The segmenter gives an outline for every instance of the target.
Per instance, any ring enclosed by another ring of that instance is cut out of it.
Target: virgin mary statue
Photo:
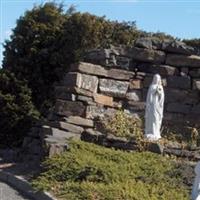
[[[162,120],[163,116],[164,98],[164,92],[160,75],[159,74],[155,74],[157,75],[154,75],[153,80],[148,90],[146,102],[145,119],[145,137],[150,140],[157,140],[161,138],[160,130],[161,128]]]

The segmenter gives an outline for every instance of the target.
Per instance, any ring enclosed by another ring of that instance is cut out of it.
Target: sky
[[[103,16],[105,15],[107,19],[122,21],[136,21],[138,29],[144,30],[150,32],[156,32],[158,31],[167,33],[179,38],[183,39],[200,38],[200,0],[61,0],[54,0],[56,3],[63,2],[66,8],[71,5],[75,5],[77,10],[82,12],[86,12],[86,11],[99,16]],[[3,56],[3,44],[6,39],[9,39],[12,33],[12,29],[16,27],[16,21],[19,17],[23,15],[26,10],[32,9],[34,5],[36,5],[49,1],[43,0],[0,0],[0,67]]]

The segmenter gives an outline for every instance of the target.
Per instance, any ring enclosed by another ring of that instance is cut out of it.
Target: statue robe
[[[192,190],[192,200],[200,200],[200,162],[198,162],[195,168],[195,172],[196,176],[194,182]]]
[[[156,74],[153,79],[152,83],[149,88],[148,90],[146,102],[145,119],[145,137],[149,139],[150,140],[157,140],[162,137],[161,136],[160,132],[162,121],[163,116],[164,98],[164,93],[163,89],[160,75]]]

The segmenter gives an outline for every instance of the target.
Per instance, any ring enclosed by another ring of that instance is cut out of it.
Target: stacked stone
[[[109,49],[97,49],[86,52],[84,61],[71,65],[69,72],[64,75],[64,79],[55,87],[56,97],[57,98],[54,110],[50,114],[48,121],[43,125],[41,133],[50,156],[60,152],[69,147],[66,139],[73,138],[81,138],[87,140],[90,136],[92,141],[100,139],[108,146],[122,147],[126,149],[135,149],[134,144],[123,139],[109,138],[105,141],[105,137],[101,133],[97,131],[96,119],[100,120],[112,116],[117,110],[121,108],[127,113],[136,117],[144,117],[145,102],[147,90],[152,80],[154,74],[159,73],[162,77],[165,93],[165,102],[164,121],[168,121],[174,124],[179,122],[184,123],[187,121],[198,123],[200,120],[199,116],[200,112],[200,56],[197,56],[195,50],[181,42],[169,40],[161,40],[153,38],[142,38],[136,40],[133,47],[112,47]]]
[[[200,113],[200,58],[193,48],[179,41],[173,40],[160,40],[156,38],[141,38],[136,40],[133,47],[117,47],[119,48],[112,47],[111,49],[93,50],[88,52],[84,60],[112,68],[120,68],[135,72],[135,76],[129,83],[129,88],[128,95],[131,102],[127,109],[135,112],[135,102],[141,105],[145,102],[147,90],[152,80],[153,74],[159,73],[162,77],[165,90],[165,103],[164,120],[173,122],[174,123],[190,121],[189,122],[199,123],[200,119],[198,116]],[[134,106],[132,106],[132,102],[134,102]],[[144,106],[140,106],[140,108],[144,108]]]
[[[96,131],[95,122],[97,118],[102,119],[106,116],[112,116],[118,109],[123,107],[127,103],[133,102],[133,104],[141,98],[138,93],[140,87],[139,82],[129,82],[134,80],[135,73],[127,70],[122,69],[110,68],[99,65],[83,62],[71,65],[70,72],[66,73],[61,83],[55,87],[56,95],[57,100],[53,111],[49,117],[49,121],[43,126],[44,134],[48,136],[45,139],[46,143],[53,141],[57,141],[56,146],[59,142],[59,138],[63,142],[70,138],[82,138],[88,134],[94,134],[95,136],[102,133]],[[50,154],[55,154],[55,148],[51,146]],[[139,107],[140,105],[135,104],[135,107]],[[128,88],[130,84],[132,88]],[[109,141],[112,141],[111,137]]]

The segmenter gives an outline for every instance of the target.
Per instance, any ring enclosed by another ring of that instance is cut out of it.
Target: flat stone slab
[[[56,128],[52,128],[52,135],[57,138],[66,139],[72,139],[70,138],[80,139],[80,134],[79,134],[72,132],[60,130]]]
[[[172,75],[176,75],[178,74],[178,70],[174,67],[167,65],[162,65],[164,64],[158,65],[150,64],[146,63],[142,63],[138,65],[137,64],[137,69],[138,67],[139,71],[149,73],[155,74],[157,73],[164,76]]]
[[[188,55],[194,54],[195,52],[194,48],[190,46],[189,46],[184,43],[180,41],[168,39],[165,39],[162,43],[162,50],[173,53],[178,53]]]
[[[69,116],[68,118],[64,118],[66,122],[73,124],[82,126],[87,127],[94,127],[94,123],[93,120],[88,119],[77,116]]]
[[[163,51],[148,49],[146,49],[134,47],[130,50],[129,56],[133,58],[134,60],[138,60],[139,61],[153,63],[157,64],[161,64],[165,62],[166,55],[165,54]]]
[[[81,137],[82,140],[89,142],[95,143],[103,146],[117,148],[115,149],[131,150],[135,150],[137,149],[135,145],[136,143],[133,141],[128,141],[126,138],[118,137],[115,136],[110,134],[108,135],[102,134],[101,132],[91,129],[86,129],[83,133]]]
[[[81,140],[89,142],[98,143],[100,139],[101,141],[103,137],[104,139],[104,135],[100,132],[93,129],[87,129],[82,133],[81,138]]]
[[[173,76],[169,76],[167,79],[167,86],[172,88],[187,89],[191,89],[191,81],[189,77]]]
[[[107,69],[104,67],[100,65],[97,65],[89,63],[83,62],[79,62],[81,63],[72,64],[71,66],[71,70],[76,71],[78,71],[84,73],[98,76],[103,77],[111,78],[119,80],[128,80],[134,76],[135,74],[136,73],[132,72],[126,70],[118,69],[110,68],[112,69]]]
[[[130,79],[130,84],[129,88],[132,89],[141,89],[142,87],[142,81],[138,79],[132,79],[131,81]]]
[[[139,38],[135,40],[134,45],[135,46],[140,48],[144,48],[151,49],[153,48],[152,39],[148,37],[142,37],[144,38]]]
[[[163,154],[164,148],[164,146],[159,143],[155,142],[148,142],[147,145],[147,149],[145,150],[147,150],[154,153]]]
[[[45,140],[45,141],[47,145],[50,144],[57,144],[63,146],[63,145],[67,145],[67,140],[66,142],[65,138],[57,137],[50,135],[46,137]]]
[[[129,82],[119,81],[114,80],[110,79],[100,79],[100,81],[99,88],[101,93],[111,96],[116,97],[125,97],[129,86]]]
[[[68,132],[73,133],[80,134],[85,130],[80,126],[79,126],[72,124],[62,121],[57,122],[55,121],[53,122],[47,122],[47,123],[51,128],[52,126],[51,132],[52,130],[52,135],[59,131],[61,133],[59,134],[64,134]],[[55,128],[57,129],[54,129]],[[62,130],[59,130],[60,129]]]
[[[192,151],[181,149],[176,149],[164,148],[164,154],[174,155],[175,156],[189,159],[190,160],[198,161],[200,158],[200,152],[198,151]]]
[[[80,101],[84,102],[88,105],[95,105],[95,104],[92,97],[90,97],[82,95],[77,95],[77,100]]]
[[[103,118],[106,116],[113,116],[117,111],[116,109],[112,108],[106,108],[102,105],[98,104],[100,105],[94,106],[91,105],[87,106],[86,113],[86,118],[88,119]]]
[[[126,95],[126,98],[131,101],[141,101],[142,97],[142,94],[140,90],[136,90],[132,89],[133,90],[129,90]]]
[[[75,92],[77,94],[85,96],[92,97],[93,96],[93,92],[90,91],[82,88],[75,87],[74,89],[73,87],[73,92]]]
[[[101,94],[96,94],[98,93],[94,94],[94,101],[97,103],[108,106],[113,107],[114,103],[113,101],[113,97],[108,96]]]
[[[190,112],[191,108],[191,107],[192,106],[183,104],[177,103],[169,103],[167,106],[167,111],[170,112],[180,113],[184,114],[188,114]]]
[[[177,103],[179,102],[185,104],[195,104],[199,102],[199,95],[198,91],[190,90],[182,90],[171,88],[165,88],[165,103]]]
[[[98,84],[98,78],[95,76],[90,75],[86,74],[84,74],[76,72],[70,72],[66,74],[65,74],[64,78],[61,84],[63,86],[65,86],[69,88],[73,88],[75,87],[84,89],[88,90],[92,92],[96,92]]]
[[[178,53],[188,55],[195,54],[195,51],[193,47],[189,46],[182,42],[177,40],[171,39],[165,39],[163,40],[158,38],[152,37],[141,37],[143,38],[139,38],[135,41],[134,45],[137,47],[151,49],[157,49],[162,50],[168,52],[174,53]]]
[[[95,93],[97,92],[98,84],[98,80],[97,76],[94,76],[85,74],[81,74],[81,84],[80,88],[91,91],[91,92]]]
[[[77,116],[81,116],[83,115],[85,111],[85,107],[83,103],[82,102],[78,102],[68,101],[58,99],[58,100],[56,101],[55,108],[54,112],[59,115],[64,116],[72,116],[70,115],[75,116],[73,115]]]
[[[170,65],[178,67],[194,67],[199,68],[200,66],[200,56],[193,55],[189,56],[183,55],[169,54],[167,55],[166,64],[169,65]]]

